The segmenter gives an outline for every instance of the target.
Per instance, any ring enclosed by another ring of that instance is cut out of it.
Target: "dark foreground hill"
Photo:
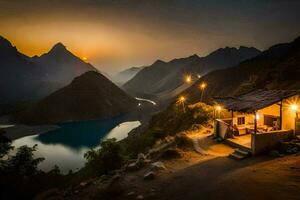
[[[176,59],[169,62],[166,62],[158,60],[150,66],[144,68],[140,71],[130,80],[124,84],[123,88],[127,91],[134,95],[155,96],[159,96],[163,95],[166,96],[166,93],[172,93],[172,91],[177,90],[177,93],[181,92],[185,88],[181,86],[184,84],[184,75],[193,75],[193,79],[196,79],[198,75],[204,75],[212,71],[229,67],[233,66],[245,60],[253,57],[259,54],[261,52],[254,48],[242,47],[238,48],[233,48],[226,47],[217,50],[205,57],[200,57],[196,55],[191,56],[186,58]]]
[[[71,84],[51,94],[37,103],[27,110],[20,113],[16,116],[17,121],[26,123],[43,124],[56,123],[61,122],[82,120],[99,119],[110,118],[130,111],[136,108],[137,104],[136,100],[129,96],[100,73],[96,72],[87,72],[73,80]]]

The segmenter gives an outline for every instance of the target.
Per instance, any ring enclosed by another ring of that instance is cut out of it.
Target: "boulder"
[[[145,198],[144,197],[143,195],[142,195],[138,195],[136,199],[140,200]]]
[[[154,172],[151,171],[149,172],[144,175],[144,179],[147,180],[152,180],[156,177],[155,176]]]
[[[151,165],[151,169],[154,170],[166,170],[167,169],[163,163],[164,162],[157,161],[159,162],[152,163]]]
[[[136,163],[139,167],[140,167],[144,165],[144,161],[146,160],[146,156],[142,153],[140,153],[139,155],[138,153],[138,157]]]
[[[282,142],[280,145],[280,150],[282,153],[291,154],[295,153],[300,152],[300,144],[298,140],[293,140],[289,142]]]
[[[126,168],[127,171],[134,171],[139,169],[139,168],[136,162],[135,162],[128,164]]]
[[[134,196],[135,194],[135,192],[133,191],[129,192],[128,191],[127,196]]]

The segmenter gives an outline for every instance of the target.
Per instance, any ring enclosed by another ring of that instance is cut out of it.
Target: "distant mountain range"
[[[153,96],[157,98],[164,97],[165,99],[174,97],[188,87],[189,85],[184,83],[184,75],[192,75],[192,79],[194,80],[198,79],[198,76],[202,76],[212,71],[227,68],[233,66],[245,60],[249,59],[258,55],[260,51],[253,47],[247,48],[249,47],[231,48],[227,47],[225,48],[221,48],[204,57],[200,57],[197,55],[193,55],[189,57],[171,60],[170,62],[166,62],[159,60],[147,67],[145,67],[136,74],[133,78],[123,85],[123,88],[132,95],[149,97],[147,96]]]
[[[60,43],[56,44],[49,52],[39,57],[37,56],[31,58],[21,53],[6,39],[0,36],[0,71],[1,69],[0,78],[0,104],[13,104],[17,102],[32,100],[35,100],[45,96],[56,90],[65,86],[70,83],[72,79],[88,71],[97,71],[93,66],[81,60],[70,52]]]
[[[68,85],[44,98],[26,110],[16,115],[16,120],[23,123],[32,124],[49,124],[61,122],[85,120],[110,118],[134,110],[137,106],[137,101],[128,95],[100,73],[96,72],[90,71],[76,78]]]
[[[141,70],[142,70],[143,67],[130,67],[132,68],[126,69],[118,73],[114,76],[113,75],[112,80],[116,83],[120,85],[122,85],[126,82],[130,80],[132,78]]]
[[[214,96],[232,96],[258,89],[300,89],[300,36],[293,41],[293,42],[275,45],[253,58],[245,61],[234,67],[215,71],[208,74],[197,81],[196,83],[181,94],[186,96],[189,103],[196,102],[200,100],[199,84],[203,82],[207,83],[204,99],[209,100]]]

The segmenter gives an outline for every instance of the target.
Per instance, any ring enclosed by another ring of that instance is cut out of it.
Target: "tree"
[[[4,157],[9,151],[13,149],[13,147],[11,145],[11,140],[4,136],[5,131],[4,133],[4,131],[0,129],[0,159]]]
[[[92,150],[88,151],[85,155],[85,157],[88,161],[86,165],[89,168],[98,175],[107,174],[109,171],[117,169],[121,167],[123,163],[124,160],[121,154],[121,146],[116,141],[116,139],[112,138],[114,139],[108,139],[101,142],[100,146],[102,147],[97,150]]]
[[[38,173],[39,172],[37,167],[39,163],[40,163],[45,159],[43,158],[34,158],[34,150],[35,152],[37,148],[37,144],[32,147],[24,146],[19,147],[16,154],[10,157],[6,160],[2,162],[2,170],[6,173],[10,174],[18,175],[22,177],[26,177],[34,175]]]

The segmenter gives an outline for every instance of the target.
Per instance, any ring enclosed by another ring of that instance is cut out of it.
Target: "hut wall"
[[[255,155],[268,151],[276,147],[279,143],[284,141],[288,141],[294,137],[294,133],[293,130],[289,130],[287,131],[273,131],[265,133],[255,134],[252,135],[252,153]]]

